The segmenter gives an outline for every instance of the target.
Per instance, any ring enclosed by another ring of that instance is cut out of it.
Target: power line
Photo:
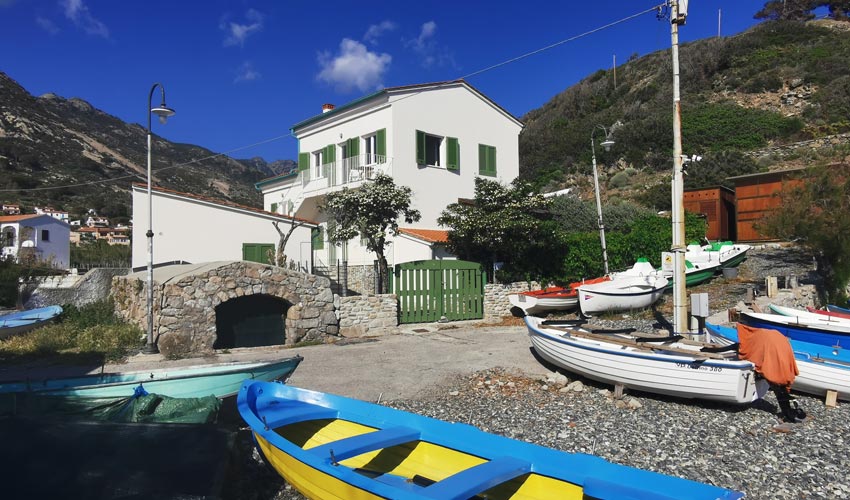
[[[664,2],[647,9],[585,32],[562,40],[549,45],[476,71],[459,78],[464,80],[543,52],[567,43],[615,26],[633,19],[645,14],[656,11],[668,3]],[[103,180],[64,185],[22,189],[0,189],[0,193],[7,192],[32,192],[103,184],[128,179],[140,177],[142,174],[130,174]],[[163,167],[153,170],[152,173],[183,167],[222,156],[226,156],[236,152],[279,140],[293,135],[290,133],[255,143],[180,164]]]
[[[202,162],[208,160],[223,156],[228,156],[233,153],[279,140],[293,135],[288,133],[248,145],[236,148],[223,152],[192,160],[184,163],[152,169],[152,174],[171,169],[179,168]],[[30,192],[79,187],[102,184],[129,179],[141,177],[146,177],[146,173],[138,173],[125,175],[102,180],[63,185],[21,189],[0,189],[0,193],[5,192]]]

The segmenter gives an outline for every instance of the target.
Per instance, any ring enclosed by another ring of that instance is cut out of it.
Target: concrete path
[[[338,343],[295,348],[273,347],[232,349],[218,352],[214,356],[167,361],[160,355],[138,354],[122,364],[106,365],[103,370],[109,372],[127,372],[203,364],[273,360],[299,355],[305,358],[288,381],[290,385],[371,401],[416,398],[424,390],[431,389],[453,377],[491,368],[499,367],[535,376],[545,375],[551,371],[533,355],[525,326],[481,327],[472,322],[405,325],[397,333],[368,339],[348,339]],[[12,367],[0,368],[0,380],[31,379],[100,372],[101,367]]]

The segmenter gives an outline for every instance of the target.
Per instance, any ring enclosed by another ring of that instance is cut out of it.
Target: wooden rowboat
[[[741,493],[683,479],[611,463],[592,455],[567,453],[487,433],[467,424],[446,422],[374,404],[325,393],[310,391],[282,384],[246,381],[238,395],[238,409],[254,434],[258,448],[265,460],[295,488],[310,499],[383,499],[404,500],[485,498],[490,499],[601,499],[624,498],[659,499],[685,498],[696,499],[735,499],[743,497]]]
[[[737,358],[737,352],[713,353],[700,351],[706,344],[684,340],[680,337],[664,338],[640,338],[628,332],[608,332],[560,322],[546,322],[536,317],[526,317],[525,321],[533,347],[542,358],[563,369],[600,382],[653,393],[685,398],[710,400],[736,404],[747,404],[759,398],[767,391],[766,384],[757,384],[753,364]]]
[[[792,385],[792,389],[802,392],[822,396],[829,390],[836,391],[839,399],[850,400],[850,352],[839,347],[829,347],[823,345],[789,339],[790,344],[793,350],[799,372]],[[737,328],[715,325],[706,323],[706,328],[713,337],[720,336],[734,342],[738,341]]]
[[[0,316],[0,339],[6,338],[16,335],[22,334],[49,323],[56,319],[63,311],[61,306],[55,305],[34,309],[14,312]]]
[[[815,321],[804,319],[798,316],[790,316],[742,311],[739,317],[739,322],[757,328],[764,328],[777,330],[790,339],[830,346],[850,346],[850,324],[826,320]]]
[[[143,387],[147,392],[175,398],[196,398],[213,395],[219,398],[224,398],[235,395],[245,379],[269,380],[281,380],[287,378],[296,368],[303,358],[299,356],[269,362],[231,363],[190,366],[135,372],[106,373],[64,378],[31,379],[20,381],[0,382],[0,393],[33,393],[42,396],[80,397],[95,398],[125,398],[133,395],[138,387]]]
[[[538,314],[561,310],[568,310],[576,307],[578,302],[577,293],[577,288],[582,285],[598,283],[610,280],[608,276],[572,283],[566,287],[548,287],[541,290],[528,291],[509,295],[509,300],[512,306],[522,309],[525,314]]]

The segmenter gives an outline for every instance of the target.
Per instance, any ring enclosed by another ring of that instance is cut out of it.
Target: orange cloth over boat
[[[763,328],[756,328],[738,323],[737,328],[739,344],[739,356],[755,364],[757,372],[761,374],[768,382],[789,388],[799,373],[792,348],[788,339],[776,330]]]

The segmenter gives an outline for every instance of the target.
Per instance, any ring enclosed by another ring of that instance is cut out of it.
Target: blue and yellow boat
[[[268,463],[302,494],[312,499],[386,499],[401,500],[424,499],[599,499],[739,499],[744,494],[714,486],[612,463],[591,455],[567,453],[487,433],[467,424],[447,422],[345,397],[302,389],[278,383],[245,381],[237,397],[238,411],[252,430],[259,450]]]

